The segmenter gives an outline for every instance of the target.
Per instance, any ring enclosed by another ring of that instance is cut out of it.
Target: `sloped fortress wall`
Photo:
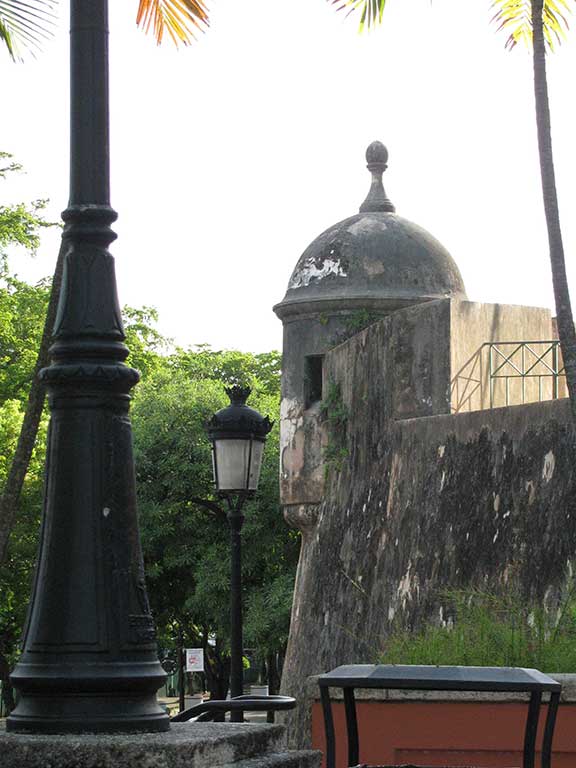
[[[526,595],[553,603],[566,584],[576,553],[576,515],[574,437],[566,399],[450,414],[454,306],[447,299],[399,310],[325,354],[323,391],[335,393],[328,405],[341,414],[335,427],[327,410],[322,423],[328,448],[332,440],[345,447],[336,461],[326,462],[323,498],[300,526],[304,533],[283,682],[283,692],[300,697],[306,678],[344,663],[377,661],[392,621],[414,626],[431,617],[439,617],[438,589],[476,586],[492,590],[516,584]],[[309,736],[308,712],[302,706],[291,719],[291,743],[306,743]],[[537,324],[547,319],[528,310],[525,317]]]

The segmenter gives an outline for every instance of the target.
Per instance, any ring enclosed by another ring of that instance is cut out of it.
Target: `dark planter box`
[[[401,691],[357,690],[356,695],[360,742],[360,761],[371,766],[426,766],[430,768],[449,768],[467,766],[475,768],[519,768],[522,764],[522,751],[527,705],[520,694],[442,693]],[[576,675],[554,675],[562,684],[563,688],[553,744],[552,768],[574,768],[576,764]],[[332,695],[337,745],[337,768],[347,768],[347,746],[344,707],[333,689]],[[311,678],[308,687],[312,712],[312,746],[324,750],[324,727],[316,680]],[[543,725],[547,708],[542,706],[537,744],[541,743]]]

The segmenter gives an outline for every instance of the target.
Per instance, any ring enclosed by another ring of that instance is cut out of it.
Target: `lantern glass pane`
[[[211,447],[211,456],[213,476],[215,486],[218,487],[218,479],[216,463],[215,458],[215,448],[214,443]]]
[[[252,441],[252,455],[250,451],[251,440],[238,439],[223,439],[215,441],[215,448],[218,473],[218,483],[217,487],[219,491],[248,490],[256,490],[258,482],[263,452],[263,443],[259,441]],[[250,475],[248,479],[248,463],[251,458],[251,465]]]
[[[251,464],[249,482],[249,490],[257,490],[259,479],[263,456],[264,442],[255,440],[252,444],[252,449]]]

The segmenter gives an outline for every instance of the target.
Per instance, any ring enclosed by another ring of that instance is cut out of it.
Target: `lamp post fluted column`
[[[156,691],[166,678],[158,659],[154,628],[147,597],[137,523],[131,429],[128,413],[130,391],[139,378],[137,372],[124,364],[127,354],[115,280],[114,261],[107,248],[116,237],[110,226],[117,216],[110,206],[109,184],[107,0],[71,0],[71,161],[70,202],[63,216],[66,225],[63,236],[67,249],[60,301],[51,350],[51,365],[40,373],[48,388],[51,417],[48,441],[45,496],[39,558],[21,657],[11,677],[19,693],[19,703],[8,719],[7,728],[12,731],[43,733],[137,731],[149,732],[169,730],[169,719],[156,702]]]

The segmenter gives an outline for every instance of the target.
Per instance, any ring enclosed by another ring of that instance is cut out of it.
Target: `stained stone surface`
[[[237,765],[241,768],[315,768],[320,764],[320,752],[283,752],[284,729],[277,725],[218,723],[179,723],[172,725],[169,732],[160,734],[70,735],[52,735],[48,736],[7,733],[2,725],[0,732],[0,765],[4,768],[214,768]]]

